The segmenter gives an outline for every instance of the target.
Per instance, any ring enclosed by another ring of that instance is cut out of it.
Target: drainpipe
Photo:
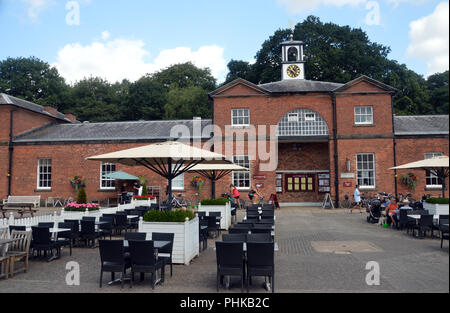
[[[393,137],[393,149],[394,167],[398,166],[397,165],[397,151],[396,153],[397,146],[397,142],[395,134],[395,124],[394,105],[394,95],[392,95],[391,98],[392,119]],[[398,185],[397,174],[397,170],[395,170],[394,173],[394,179],[395,193],[397,199],[398,197]]]
[[[13,113],[18,110],[16,109],[11,109],[10,112],[10,127],[9,134],[8,155],[8,175],[7,173],[8,181],[8,196],[12,195],[11,194],[12,173],[13,152],[14,151],[13,140]]]
[[[339,176],[338,163],[338,142],[337,133],[338,129],[337,124],[337,115],[336,98],[336,94],[332,92],[332,96],[333,118],[333,134],[334,148],[335,180],[335,196],[336,206],[334,207],[339,207],[339,201],[340,203],[339,194],[339,179],[338,174]]]

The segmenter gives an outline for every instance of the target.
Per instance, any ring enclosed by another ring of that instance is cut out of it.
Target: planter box
[[[200,203],[198,211],[201,212],[206,212],[207,216],[211,212],[221,212],[222,219],[221,220],[220,226],[222,230],[227,230],[230,228],[231,220],[231,205],[229,201],[226,205],[201,205]]]
[[[449,215],[449,205],[447,204],[432,204],[425,202],[423,206],[424,206],[424,209],[429,211],[429,214],[438,215]]]
[[[139,223],[139,232],[147,233],[146,240],[152,240],[152,232],[169,233],[175,233],[172,258],[174,264],[182,264],[189,265],[190,261],[199,255],[199,220],[197,216],[193,220],[182,223],[147,222],[145,222],[141,219]]]
[[[156,199],[152,200],[138,200],[132,199],[131,205],[132,204],[134,206],[133,208],[141,206],[151,206],[151,204],[157,204],[157,200]]]

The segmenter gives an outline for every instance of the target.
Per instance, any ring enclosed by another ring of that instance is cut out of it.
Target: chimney
[[[71,121],[71,123],[77,123],[77,119],[76,116],[70,113],[66,113],[68,114],[65,114],[65,117]]]
[[[58,111],[56,108],[49,106],[44,106],[44,110],[54,117],[58,116],[57,115]]]

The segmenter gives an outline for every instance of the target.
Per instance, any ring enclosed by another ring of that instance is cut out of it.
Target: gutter
[[[336,94],[333,92],[331,93],[332,97],[333,119],[333,133],[334,149],[334,153],[335,185],[335,203],[336,201],[335,207],[339,207],[339,201],[340,203],[339,194],[339,180],[338,159],[338,138],[337,133],[338,129],[337,124],[337,111]]]
[[[13,119],[14,115],[13,113],[18,110],[16,109],[11,109],[10,112],[10,128],[9,133],[8,154],[8,171],[7,175],[8,181],[8,196],[12,195],[11,194],[12,174],[13,153],[14,152],[13,131]]]

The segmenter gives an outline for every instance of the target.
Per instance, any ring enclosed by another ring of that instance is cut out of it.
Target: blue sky
[[[155,71],[175,63],[189,60],[200,66],[208,66],[220,81],[226,76],[226,65],[231,58],[251,61],[263,42],[277,29],[290,27],[289,21],[299,22],[311,14],[318,16],[322,21],[359,27],[366,31],[371,40],[392,47],[390,58],[395,59],[424,76],[448,69],[448,1],[418,0],[232,0],[225,1],[211,0],[172,1],[114,0],[81,0],[77,1],[55,0],[0,0],[0,34],[2,41],[0,48],[0,58],[24,56],[35,56],[57,67],[61,74],[71,83],[88,75],[102,76],[111,81],[127,78],[133,81],[145,73]]]

